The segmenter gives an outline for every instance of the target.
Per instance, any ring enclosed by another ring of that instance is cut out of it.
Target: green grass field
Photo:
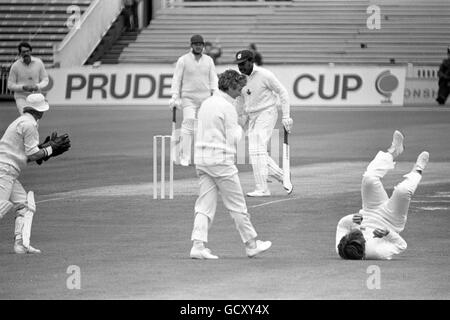
[[[20,180],[26,189],[35,191],[38,208],[33,225],[32,244],[44,252],[40,255],[16,255],[12,253],[14,218],[12,211],[0,221],[0,299],[151,299],[155,300],[240,299],[287,299],[450,299],[450,239],[448,231],[450,218],[450,109],[420,109],[296,110],[291,113],[296,126],[291,137],[292,171],[295,189],[292,195],[286,197],[278,183],[269,184],[274,196],[267,199],[247,199],[253,223],[261,238],[273,241],[273,246],[266,254],[248,260],[233,222],[223,206],[219,205],[208,246],[221,258],[216,261],[198,261],[189,259],[190,241],[197,187],[194,168],[175,167],[175,200],[152,200],[152,136],[156,134],[170,134],[170,113],[161,107],[152,111],[142,108],[59,108],[49,111],[40,122],[41,140],[53,130],[71,133],[72,147],[69,152],[40,166],[33,164],[23,171]],[[407,226],[402,235],[408,243],[408,250],[391,261],[343,261],[336,255],[334,247],[335,227],[341,216],[359,211],[361,203],[359,190],[361,175],[365,167],[378,150],[388,148],[394,129],[400,129],[406,136],[406,149],[398,160],[397,168],[384,179],[385,186],[389,191],[412,166],[418,154],[424,149],[430,152],[430,162],[411,205]],[[3,102],[0,106],[0,133],[17,116],[14,104]],[[69,266],[78,266],[81,273],[81,290],[68,290]],[[249,164],[239,165],[244,192],[252,190],[253,182]],[[368,289],[370,265],[379,267],[381,277],[379,289]]]

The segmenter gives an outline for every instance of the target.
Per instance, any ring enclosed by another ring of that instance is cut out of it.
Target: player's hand
[[[283,118],[282,120],[282,124],[287,132],[290,133],[292,129],[293,123],[293,119],[291,118]]]
[[[377,228],[373,231],[374,238],[381,238],[387,236],[389,234],[389,230],[385,229]]]
[[[32,92],[32,87],[28,85],[23,85],[22,89],[24,90],[22,91],[31,92]]]
[[[172,109],[175,108],[180,109],[181,103],[180,99],[175,97],[172,97],[169,101],[169,106],[170,110],[174,110]]]
[[[359,225],[361,224],[363,220],[363,216],[362,215],[358,213],[359,214],[354,214],[353,217],[352,221],[354,221],[352,222]]]

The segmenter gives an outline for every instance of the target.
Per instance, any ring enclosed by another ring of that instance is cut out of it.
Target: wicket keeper
[[[336,235],[336,251],[342,259],[360,260],[365,259],[388,260],[407,249],[407,244],[400,234],[404,229],[407,219],[407,215],[411,199],[422,177],[422,173],[429,160],[429,153],[425,151],[419,155],[415,164],[410,172],[404,175],[404,180],[395,186],[392,196],[388,197],[381,180],[395,165],[394,159],[404,151],[403,142],[404,137],[401,132],[395,130],[391,146],[386,152],[380,151],[370,163],[363,175],[361,190],[362,198],[362,209],[356,214],[344,216],[338,223]]]
[[[15,231],[14,252],[18,254],[31,253],[40,253],[41,251],[31,246],[30,241],[32,220],[36,209],[34,198],[34,193],[31,191],[27,193],[18,179],[21,171],[28,163],[36,161],[39,163],[43,160],[47,161],[50,157],[54,157],[67,151],[70,147],[70,139],[66,135],[59,137],[54,133],[51,138],[47,137],[46,141],[39,145],[38,122],[43,116],[45,112],[49,110],[49,106],[42,94],[38,93],[29,95],[26,99],[22,115],[10,124],[6,130],[0,141],[0,220],[9,211],[14,208],[16,212],[15,227]]]
[[[219,259],[205,245],[208,241],[208,231],[212,224],[216,212],[217,200],[219,193],[234,222],[244,244],[247,256],[251,258],[271,247],[271,241],[256,240],[257,234],[251,222],[235,163],[237,144],[242,135],[242,129],[238,122],[237,112],[233,103],[246,83],[246,77],[233,70],[227,70],[219,76],[218,86],[220,91],[216,92],[212,97],[206,99],[201,105],[198,116],[198,130],[194,158],[200,186],[199,196],[195,204],[195,217],[191,240],[193,241],[193,246],[190,252],[190,257],[194,259]]]

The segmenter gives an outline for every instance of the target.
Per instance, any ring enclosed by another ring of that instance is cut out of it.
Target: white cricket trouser
[[[283,172],[281,168],[276,163],[268,154],[268,145],[272,137],[273,131],[278,118],[278,112],[275,106],[273,107],[254,114],[249,114],[249,127],[248,131],[249,143],[249,154],[252,166],[257,191],[258,190],[264,191],[268,189],[267,184],[267,178],[269,174],[275,176],[278,180],[282,180]]]
[[[24,97],[16,97],[15,99],[17,108],[19,112],[22,116],[23,113],[23,110],[26,105],[26,98]]]
[[[19,175],[19,171],[13,167],[9,165],[5,164],[0,164],[0,211],[4,210],[8,208],[11,209],[9,205],[11,203],[16,210],[15,233],[16,238],[21,238],[22,233],[23,221],[25,213],[28,211],[27,200],[27,194],[20,182],[17,180]],[[6,212],[2,213],[6,215]]]
[[[369,218],[378,219],[385,225],[399,233],[404,229],[407,219],[408,210],[412,196],[421,180],[422,175],[416,172],[412,171],[404,176],[404,180],[395,186],[394,191],[389,199],[381,181],[388,171],[393,169],[395,164],[390,153],[379,151],[375,158],[369,164],[363,176],[361,188],[362,202],[362,209],[360,213]]]
[[[195,210],[196,216],[201,215],[208,217],[208,224],[203,224],[201,219],[195,219],[191,239],[207,242],[208,238],[208,231],[213,222],[216,210],[218,194],[220,192],[224,204],[234,221],[241,238],[244,243],[252,239],[256,238],[257,234],[250,220],[250,215],[248,212],[243,192],[238,175],[238,171],[235,165],[218,165],[214,166],[197,166],[197,173],[199,177],[199,183],[200,187],[199,196],[195,204]]]

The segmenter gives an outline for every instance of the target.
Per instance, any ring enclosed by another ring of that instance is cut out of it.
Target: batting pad
[[[13,204],[9,201],[0,201],[0,219],[2,219],[5,214],[13,207]]]
[[[30,245],[31,230],[33,217],[35,212],[36,208],[34,197],[34,192],[30,191],[27,195],[28,210],[25,212],[23,220],[22,239],[24,247],[28,248]]]

